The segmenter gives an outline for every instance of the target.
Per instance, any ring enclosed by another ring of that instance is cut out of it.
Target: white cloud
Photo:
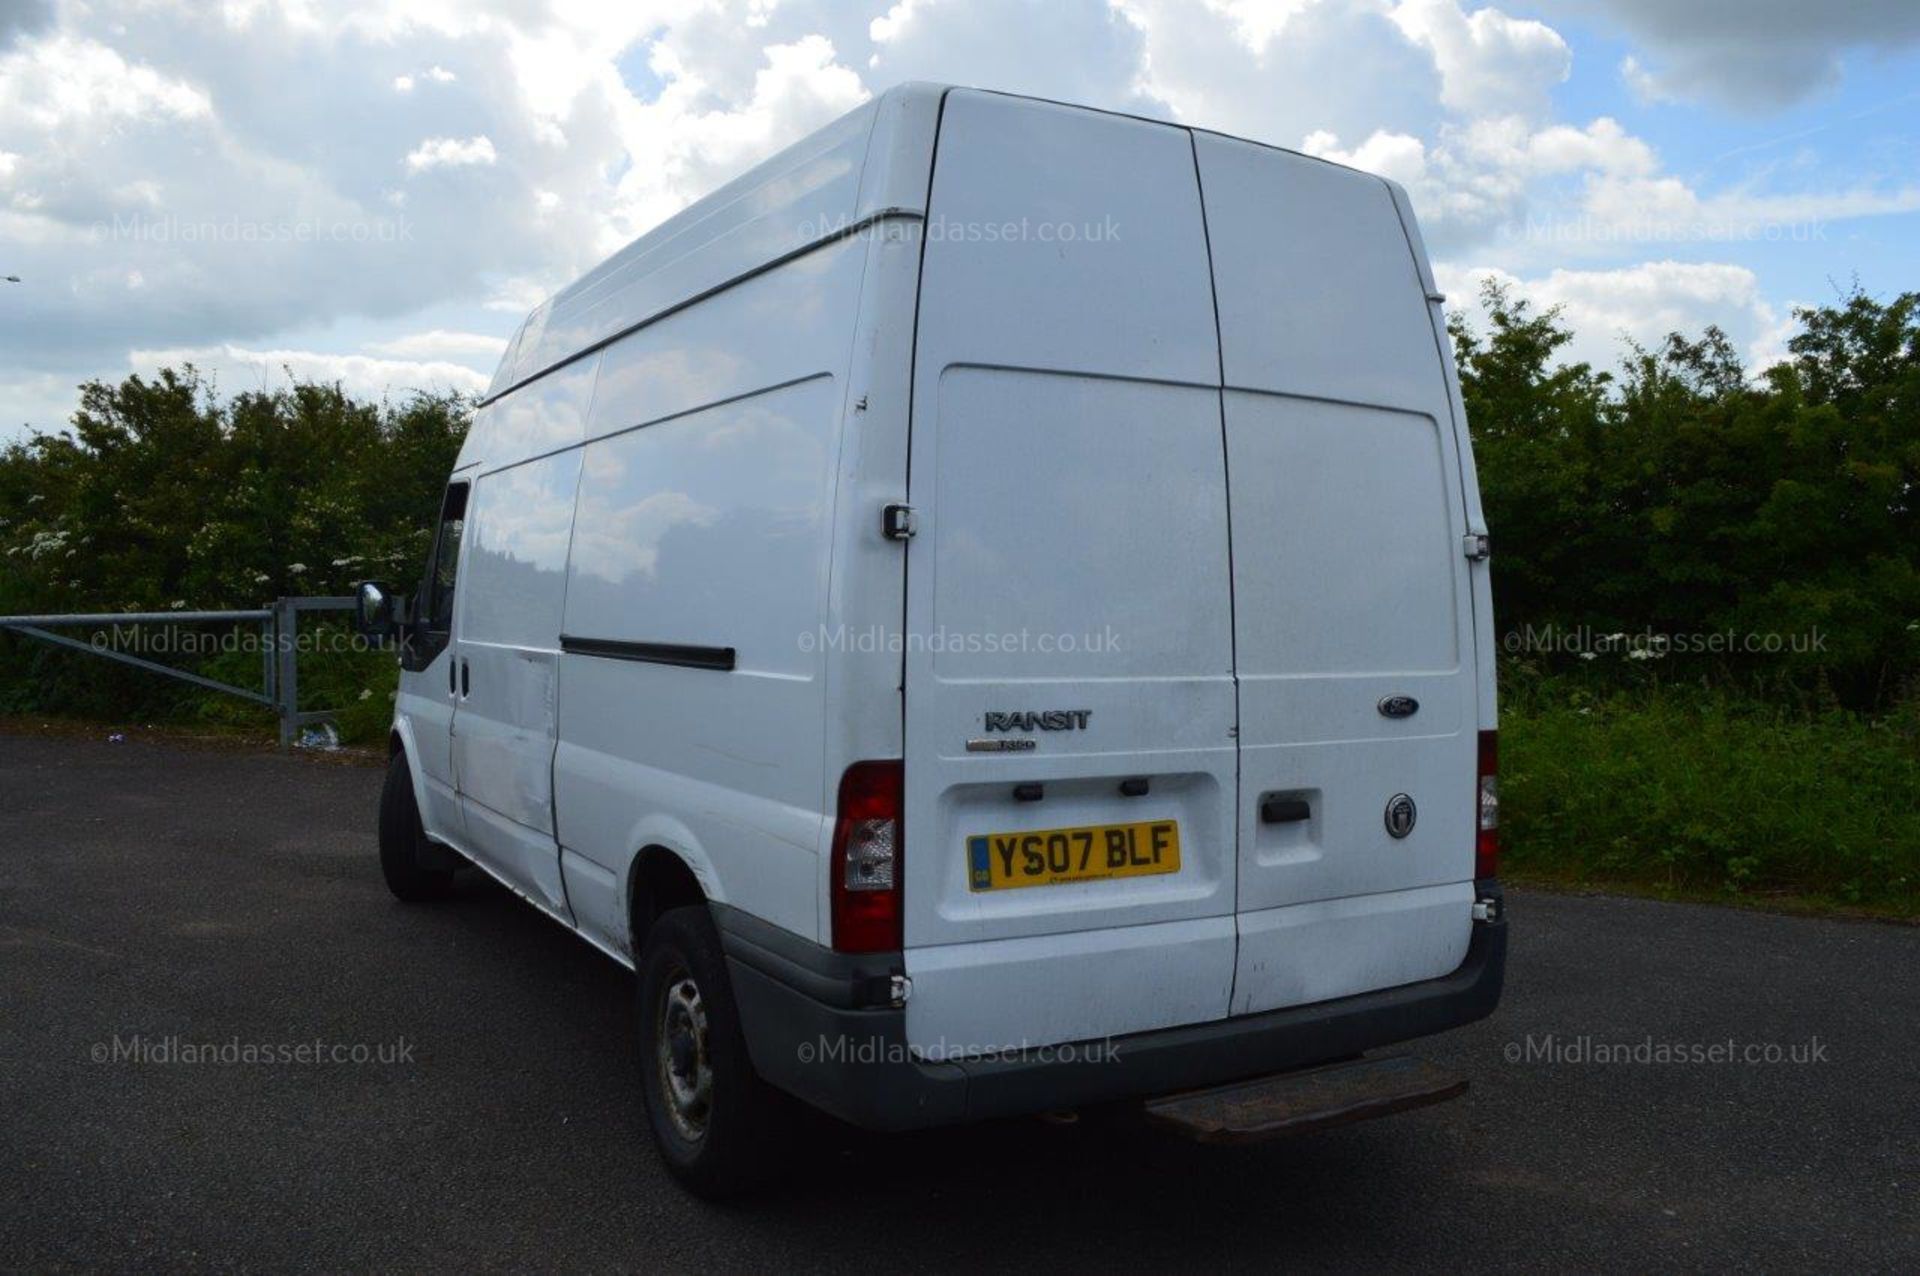
[[[503,353],[507,343],[505,338],[486,334],[432,329],[387,340],[368,343],[366,349],[376,355],[412,360],[429,359],[466,359],[495,361]]]
[[[1783,334],[1792,323],[1765,300],[1755,272],[1735,264],[1658,260],[1607,270],[1556,269],[1538,277],[1522,278],[1497,268],[1444,268],[1437,272],[1442,287],[1476,327],[1484,331],[1477,300],[1482,282],[1493,278],[1540,309],[1558,306],[1574,337],[1561,355],[1566,362],[1585,361],[1600,369],[1615,369],[1627,352],[1627,339],[1653,349],[1672,331],[1696,338],[1710,323],[1721,327],[1741,350],[1751,372],[1783,356]]]
[[[1580,128],[1557,124],[1526,136],[1520,150],[1525,168],[1534,173],[1551,174],[1590,170],[1606,174],[1640,177],[1652,173],[1659,164],[1651,146],[1627,133],[1613,118],[1601,117]],[[1491,141],[1494,129],[1480,130],[1479,139]]]
[[[405,163],[409,171],[418,172],[434,168],[494,164],[497,158],[496,151],[490,139],[483,134],[467,139],[460,139],[444,137],[426,139],[406,156]]]
[[[525,317],[554,291],[547,283],[538,278],[522,276],[502,280],[482,304],[485,310]]]
[[[1633,237],[1670,242],[1814,242],[1828,238],[1832,222],[1920,211],[1920,185],[1892,189],[1865,187],[1834,191],[1770,194],[1735,188],[1704,197],[1673,177],[1598,178],[1589,184],[1581,207],[1591,224],[1616,238]]]
[[[722,105],[706,73],[682,61],[672,42],[655,43],[650,64],[667,85],[652,102],[625,101],[617,111],[616,126],[630,164],[613,191],[613,204],[596,247],[602,257],[693,200],[749,168],[752,164],[865,101],[870,95],[858,74],[839,62],[831,41],[813,34],[790,43],[767,45],[741,96]]]
[[[1622,58],[1618,68],[1621,79],[1635,99],[1645,105],[1663,104],[1677,100],[1670,89],[1661,78],[1648,70],[1635,55],[1629,54]]]
[[[1466,13],[1455,0],[1406,0],[1392,11],[1392,18],[1403,32],[1432,51],[1442,77],[1442,103],[1450,109],[1468,115],[1522,114],[1539,117],[1547,112],[1551,88],[1567,79],[1571,66],[1572,52],[1558,32],[1541,22],[1513,17],[1491,6]]]
[[[57,372],[24,372],[10,375],[0,373],[0,446],[33,433],[57,434],[68,427],[71,415],[78,402],[77,387],[83,376]]]
[[[900,0],[870,24],[869,36],[877,47],[867,65],[879,81],[935,79],[1071,101],[1096,101],[1113,108],[1162,112],[1153,101],[1135,92],[1145,41],[1141,29],[1121,10],[1103,0],[1056,0],[1038,5],[1019,0]]]
[[[1442,256],[1469,249],[1503,235],[1513,239],[1533,221],[1565,223],[1580,219],[1580,209],[1563,207],[1565,199],[1552,189],[1552,183],[1575,177],[1645,180],[1660,167],[1653,149],[1604,116],[1578,128],[1561,124],[1539,127],[1514,114],[1440,126],[1431,145],[1411,135],[1381,130],[1351,148],[1330,132],[1311,133],[1302,144],[1306,152],[1397,179],[1407,186],[1430,248]]]
[[[1145,37],[1144,55],[1137,79],[1139,92],[1163,104],[1175,118],[1258,140],[1289,146],[1320,130],[1344,138],[1365,137],[1380,130],[1418,135],[1429,130],[1440,112],[1441,76],[1431,51],[1400,30],[1384,3],[1292,2],[1253,19],[1254,6],[1195,5],[1187,0],[1115,0]]]
[[[131,63],[106,45],[74,36],[63,35],[26,44],[0,57],[0,120],[18,121],[39,130],[98,125],[109,120],[200,120],[213,115],[212,101],[202,89],[143,64]]]
[[[1427,150],[1419,138],[1406,134],[1381,130],[1374,133],[1358,146],[1348,149],[1341,149],[1337,136],[1327,130],[1308,134],[1300,149],[1308,154],[1393,179],[1411,187],[1421,184],[1427,175]]]
[[[446,359],[400,359],[288,349],[253,349],[231,344],[131,351],[127,359],[133,372],[151,375],[159,369],[190,363],[211,376],[222,393],[253,388],[267,390],[288,384],[288,376],[297,381],[339,382],[349,394],[366,399],[377,399],[418,390],[437,392],[452,390],[476,395],[485,389],[491,375]]]

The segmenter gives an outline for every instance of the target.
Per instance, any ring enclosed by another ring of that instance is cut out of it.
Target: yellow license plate
[[[970,836],[967,840],[970,889],[980,891],[1172,873],[1180,869],[1180,851],[1177,821],[1146,822]]]

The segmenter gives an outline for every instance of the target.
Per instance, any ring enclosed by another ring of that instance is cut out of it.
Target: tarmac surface
[[[1491,1268],[1920,1269],[1920,929],[1621,899],[1510,892],[1511,961],[1504,1005],[1490,1020],[1407,1048],[1472,1076],[1465,1098],[1361,1125],[1239,1149],[1193,1145],[1112,1110],[1066,1125],[1027,1120],[891,1138],[822,1127],[783,1188],[752,1203],[715,1208],[680,1193],[651,1150],[638,1101],[630,975],[478,875],[446,904],[404,907],[385,892],[373,853],[379,769],[135,740],[111,744],[99,739],[0,737],[0,1179],[0,1267],[25,1271],[102,1268],[711,1270],[946,1269],[1177,1270]]]

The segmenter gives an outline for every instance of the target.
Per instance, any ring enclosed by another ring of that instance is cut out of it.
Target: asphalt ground
[[[713,1207],[682,1195],[650,1149],[638,1099],[629,975],[500,889],[475,879],[444,905],[403,907],[386,894],[373,854],[379,770],[269,754],[106,739],[0,738],[0,1266],[10,1270],[195,1269],[939,1270],[1552,1269],[1920,1270],[1920,929],[1631,900],[1512,892],[1508,993],[1494,1018],[1410,1048],[1473,1079],[1464,1099],[1366,1124],[1240,1149],[1193,1145],[1116,1111],[1061,1125],[1028,1120],[891,1138],[821,1127],[780,1191],[745,1205]]]

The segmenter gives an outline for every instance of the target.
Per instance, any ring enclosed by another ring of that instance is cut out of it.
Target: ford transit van
[[[1257,1137],[1316,1115],[1287,1080],[1308,1074],[1341,1112],[1388,1111],[1460,1088],[1405,1060],[1369,1071],[1365,1053],[1486,1016],[1501,991],[1506,934],[1496,877],[1495,698],[1486,532],[1440,302],[1404,190],[1374,175],[1198,129],[988,92],[913,84],[892,90],[687,208],[534,310],[509,345],[449,480],[425,578],[409,600],[371,581],[359,593],[364,628],[398,636],[403,657],[379,843],[387,883],[405,901],[444,895],[456,864],[473,863],[638,977],[642,1095],[665,1162],[696,1191],[721,1194],[765,1174],[765,1141],[795,1099],[867,1128],[897,1130],[1129,1100],[1202,1137]]]

